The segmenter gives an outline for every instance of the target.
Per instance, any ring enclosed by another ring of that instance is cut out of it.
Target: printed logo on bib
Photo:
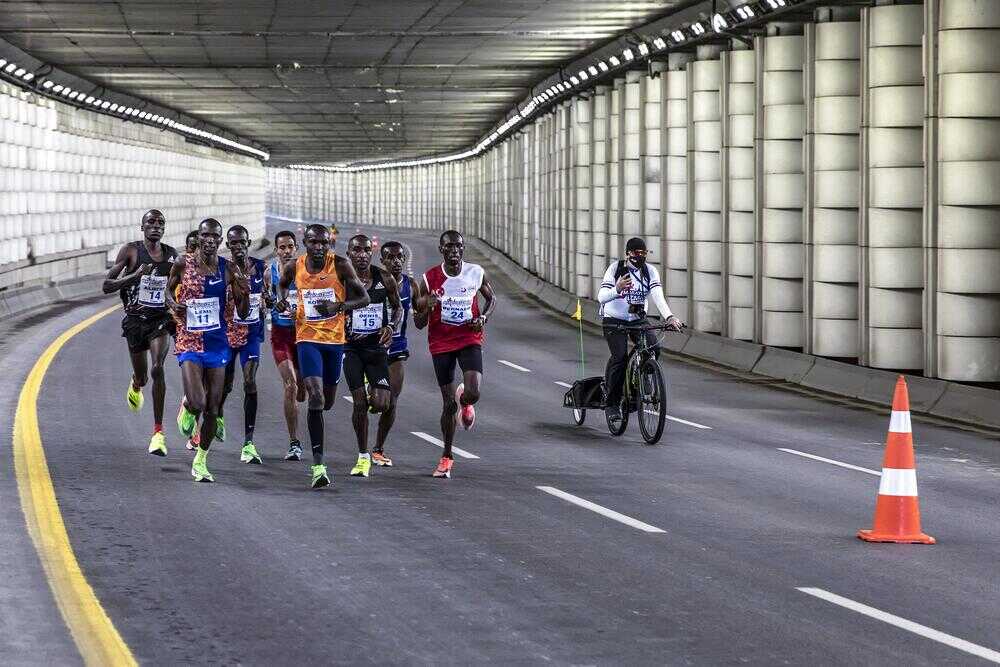
[[[189,332],[203,332],[212,331],[220,328],[220,308],[219,299],[215,297],[190,299],[186,303],[186,327]]]
[[[165,292],[168,276],[143,275],[140,279],[138,297],[138,304],[149,307],[163,307],[165,304]]]
[[[287,293],[287,300],[289,304],[289,308],[288,312],[291,314],[295,313],[298,307],[298,292],[294,289],[290,289]]]
[[[352,311],[351,332],[355,335],[365,335],[378,332],[382,327],[383,304],[379,303],[367,305],[363,308]]]
[[[317,309],[317,305],[323,301],[337,301],[335,292],[333,288],[323,288],[321,289],[309,289],[301,290],[305,319],[308,321],[321,321],[331,319],[335,316],[322,315]]]
[[[449,295],[443,296],[440,301],[441,307],[441,319],[442,323],[450,325],[462,325],[467,323],[473,319],[472,306],[476,297],[474,291],[470,296],[455,296]]]
[[[234,323],[248,325],[257,324],[260,319],[261,294],[257,293],[253,293],[249,295],[250,303],[250,308],[246,318],[240,318],[238,314],[233,319]]]

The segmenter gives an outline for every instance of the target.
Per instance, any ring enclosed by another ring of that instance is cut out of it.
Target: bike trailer
[[[571,387],[564,396],[564,407],[580,409],[603,409],[605,406],[604,389],[603,385],[604,381],[603,375],[575,381]]]

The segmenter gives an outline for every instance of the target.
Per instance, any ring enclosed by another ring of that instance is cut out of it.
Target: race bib
[[[475,299],[475,293],[469,296],[445,296],[440,299],[441,311],[441,319],[442,323],[450,325],[462,325],[469,322],[473,319],[472,306]]]
[[[220,308],[219,299],[215,297],[190,299],[186,302],[186,327],[189,332],[201,332],[212,331],[220,328]]]
[[[289,304],[289,311],[292,315],[297,311],[298,305],[298,301],[297,290],[292,289],[287,292],[287,300]]]
[[[235,315],[233,321],[238,324],[249,325],[258,324],[260,317],[261,294],[257,293],[253,293],[249,295],[250,303],[250,308],[246,318],[240,318],[238,314]]]
[[[321,321],[331,319],[335,316],[322,315],[317,309],[317,305],[321,302],[326,301],[337,301],[335,292],[333,288],[324,288],[320,289],[306,289],[301,291],[305,318],[308,321]]]
[[[351,330],[354,335],[365,335],[378,332],[382,327],[383,307],[381,303],[367,305],[363,308],[352,311],[352,325]]]
[[[640,305],[646,303],[646,292],[640,289],[633,289],[625,294],[626,303],[633,305]]]
[[[163,307],[165,304],[165,291],[168,278],[164,276],[145,275],[140,278],[138,296],[138,304],[149,307]]]

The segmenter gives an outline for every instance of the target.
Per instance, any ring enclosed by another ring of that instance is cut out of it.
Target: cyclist
[[[628,338],[635,340],[639,333],[622,331],[615,326],[641,326],[647,323],[646,314],[647,300],[651,298],[669,330],[679,331],[683,325],[679,319],[673,315],[666,301],[656,268],[646,263],[647,248],[643,239],[635,237],[628,240],[626,246],[626,258],[612,263],[605,272],[598,295],[604,335],[611,355],[606,368],[606,411],[609,419],[621,420],[621,403],[628,349]],[[645,332],[650,345],[655,345],[655,338],[651,332]]]

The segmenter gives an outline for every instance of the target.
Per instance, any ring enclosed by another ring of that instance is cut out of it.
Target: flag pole
[[[580,379],[582,379],[586,376],[585,367],[585,357],[583,335],[582,310],[580,299],[578,297],[576,309],[572,317],[578,321],[580,361]]]

